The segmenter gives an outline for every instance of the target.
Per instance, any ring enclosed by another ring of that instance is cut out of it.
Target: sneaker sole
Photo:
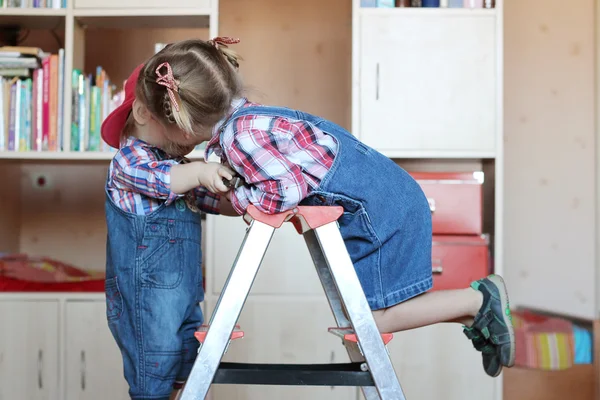
[[[514,366],[515,358],[515,334],[510,312],[509,302],[507,289],[503,278],[498,275],[494,275],[487,278],[498,288],[501,302],[501,306],[503,310],[503,320],[508,329],[510,341],[510,357],[508,365],[504,365],[507,367],[511,367]]]

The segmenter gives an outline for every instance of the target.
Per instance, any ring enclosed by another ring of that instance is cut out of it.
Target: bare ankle
[[[470,291],[470,293],[473,297],[473,301],[471,309],[471,313],[468,314],[473,317],[477,315],[481,308],[483,304],[483,294],[478,290],[476,290],[472,288],[468,288],[465,290]]]

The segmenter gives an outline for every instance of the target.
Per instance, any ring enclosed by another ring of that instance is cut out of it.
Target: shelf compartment
[[[64,27],[65,23],[66,9],[51,9],[29,8],[6,8],[4,9],[0,9],[0,25],[7,26],[18,26],[22,28],[33,29],[56,29],[60,27]]]

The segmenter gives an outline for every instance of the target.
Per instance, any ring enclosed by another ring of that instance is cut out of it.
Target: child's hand
[[[213,162],[209,162],[204,165],[199,172],[197,179],[199,184],[205,187],[213,193],[219,194],[228,192],[230,189],[223,183],[223,179],[230,180],[235,176],[235,172],[228,167],[219,163]]]

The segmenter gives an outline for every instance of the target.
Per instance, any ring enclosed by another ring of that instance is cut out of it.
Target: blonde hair
[[[165,126],[174,124],[183,131],[193,136],[210,131],[227,113],[233,100],[243,94],[243,83],[238,72],[240,56],[216,39],[208,41],[192,39],[174,43],[167,46],[148,60],[141,71],[136,87],[136,97],[143,102],[155,118]],[[160,83],[161,76],[157,69],[168,62],[169,72],[174,80],[174,90]]]

